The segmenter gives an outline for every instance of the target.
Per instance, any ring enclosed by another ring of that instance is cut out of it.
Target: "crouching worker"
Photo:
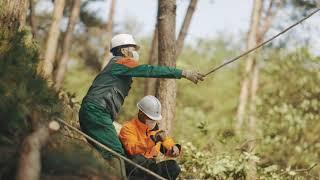
[[[143,167],[147,168],[165,178],[170,179],[176,179],[180,172],[180,168],[175,160],[168,160],[157,163],[154,158],[158,156],[160,152],[165,155],[171,157],[176,157],[180,155],[181,147],[180,145],[175,143],[172,138],[168,137],[166,132],[159,129],[158,122],[162,119],[161,112],[161,105],[159,100],[155,96],[147,95],[138,102],[137,106],[139,110],[138,117],[131,120],[125,123],[122,128],[119,135],[120,139],[127,154],[130,159]],[[129,179],[154,179],[154,177],[128,163],[126,166],[127,175]]]

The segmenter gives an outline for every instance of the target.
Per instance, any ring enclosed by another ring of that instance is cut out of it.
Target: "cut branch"
[[[41,166],[41,149],[46,143],[50,135],[51,134],[59,130],[60,128],[59,124],[55,121],[51,121],[48,125],[47,127],[43,127],[39,128],[28,136],[29,137],[26,137],[22,145],[22,148],[18,166],[16,180],[38,180],[40,176]]]

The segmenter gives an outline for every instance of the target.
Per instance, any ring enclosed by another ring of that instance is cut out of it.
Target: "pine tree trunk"
[[[183,22],[178,38],[176,42],[176,55],[175,59],[177,60],[178,57],[181,53],[184,43],[185,38],[189,28],[193,14],[197,4],[198,0],[190,0],[190,3]],[[158,65],[158,33],[157,22],[156,25],[153,37],[151,49],[150,51],[148,64],[154,65]],[[154,95],[156,91],[156,89],[157,79],[151,78],[147,78],[145,81],[145,87],[144,94],[147,95]]]
[[[35,14],[34,8],[35,8],[34,0],[29,0],[29,13],[30,11],[29,18],[29,23],[31,27],[32,33],[34,38],[36,38],[37,34],[36,35],[37,31],[37,27],[36,23]]]
[[[72,11],[70,15],[68,25],[64,38],[63,43],[63,47],[61,59],[58,67],[57,72],[55,79],[55,88],[58,89],[62,86],[62,85],[67,68],[67,64],[69,59],[69,50],[70,52],[72,38],[75,25],[79,16],[81,0],[74,0],[73,2]]]
[[[239,103],[237,111],[237,118],[236,129],[238,133],[242,130],[241,129],[246,113],[246,108],[248,100],[249,92],[250,78],[250,73],[252,70],[253,63],[255,58],[255,55],[251,55],[247,57],[246,63],[245,70],[241,88],[240,96],[239,97]],[[257,39],[256,39],[258,31],[261,15],[262,5],[262,0],[255,0],[253,5],[253,9],[252,11],[250,29],[248,35],[247,44],[247,48],[245,49],[250,49],[257,45]]]
[[[148,64],[153,65],[158,65],[158,26],[156,22],[153,38],[152,41],[152,45],[150,50]],[[157,79],[155,78],[146,78],[145,81],[145,85],[144,94],[147,95],[155,95],[156,93],[156,85]]]
[[[255,134],[256,125],[255,124],[256,120],[255,116],[256,110],[256,100],[259,84],[259,69],[258,62],[255,60],[253,63],[252,70],[250,73],[252,78],[251,81],[251,86],[250,84],[251,91],[249,100],[249,124],[251,124],[251,132]],[[256,44],[258,44],[262,43],[264,38],[266,34],[269,30],[271,26],[273,20],[276,14],[282,5],[284,3],[280,1],[275,2],[274,0],[270,0],[269,6],[267,10],[266,14],[263,20],[259,20],[262,22],[259,24],[263,25],[257,33],[256,38]],[[277,8],[276,9],[272,11],[273,7]]]
[[[183,48],[185,38],[187,34],[192,18],[195,9],[197,4],[198,0],[190,0],[190,3],[186,14],[180,31],[176,44],[176,60],[180,54]]]
[[[102,59],[101,70],[109,63],[110,57],[110,43],[109,43],[111,39],[112,35],[113,23],[113,19],[115,12],[115,10],[116,0],[112,0],[111,3],[108,18],[108,22],[106,26],[106,42],[107,42],[105,47],[104,52]]]
[[[40,179],[41,165],[41,148],[45,145],[48,140],[50,133],[53,133],[59,130],[60,127],[58,123],[54,121],[51,121],[48,126],[49,127],[43,127],[39,128],[27,137],[25,139],[23,143],[21,148],[21,152],[18,166],[17,171],[16,180],[36,180]]]
[[[175,38],[175,34],[176,20],[175,22],[176,14],[176,0],[160,0],[159,3],[158,28],[158,35],[159,45],[158,49],[159,55],[159,65],[168,66],[176,66],[175,53],[176,55],[175,48],[176,43]],[[175,113],[176,97],[176,83],[174,79],[160,79],[157,88],[156,94],[162,104],[162,113],[163,119],[161,123],[161,127],[169,131],[171,130],[171,122],[173,121]]]
[[[249,100],[250,82],[251,84],[252,76],[252,70],[255,63],[256,58],[256,54],[254,54],[247,57],[246,63],[244,79],[243,80],[240,94],[239,103],[237,114],[237,118],[236,129],[238,133],[239,134],[240,134],[244,119],[246,115],[246,107]],[[262,0],[254,0],[253,4],[253,8],[251,18],[250,31],[249,29],[247,44],[247,49],[251,49],[257,45],[257,36],[259,32],[259,28],[261,16],[261,13],[263,8],[263,4]],[[252,160],[249,161],[248,179],[256,179],[256,162]],[[251,119],[251,121],[249,121],[249,134],[252,139],[256,138],[255,137],[255,133],[256,124],[255,119]],[[254,153],[254,148],[255,144],[254,143],[250,143],[250,149],[253,151],[250,153]]]
[[[52,79],[53,66],[54,64],[57,47],[58,43],[58,39],[60,34],[60,22],[62,18],[63,14],[63,10],[65,5],[65,0],[56,0],[54,1],[54,5],[53,20],[49,31],[48,38],[46,44],[46,48],[44,56],[44,60],[39,64],[41,69],[40,70],[40,74],[41,74],[43,78],[50,80]]]
[[[28,3],[27,0],[1,0],[0,3],[0,29],[9,33],[23,27],[25,25],[25,21],[26,17]]]

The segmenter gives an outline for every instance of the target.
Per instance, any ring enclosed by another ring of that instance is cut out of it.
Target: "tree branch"
[[[283,3],[283,2],[278,0],[275,4],[275,0],[270,0],[270,1],[267,12],[266,11],[266,16],[264,18],[262,22],[263,22],[262,28],[260,30],[257,34],[257,38],[258,42],[261,42],[266,34],[270,28],[275,17],[275,16],[279,10]],[[273,10],[274,5],[277,8]]]
[[[299,169],[293,170],[291,170],[298,173],[305,172],[309,172],[315,167],[319,164],[317,163],[314,164],[308,168],[303,169]],[[286,171],[279,174],[281,175],[279,176],[289,173],[289,171]]]
[[[176,42],[176,58],[180,55],[183,47],[185,36],[186,38],[187,32],[188,31],[191,21],[192,17],[196,7],[198,0],[190,0],[190,5],[189,3],[188,9],[185,16],[180,32],[178,38]]]

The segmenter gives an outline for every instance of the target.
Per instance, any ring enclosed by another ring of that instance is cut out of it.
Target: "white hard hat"
[[[137,106],[139,109],[140,110],[152,120],[160,120],[162,119],[161,112],[161,104],[159,100],[155,97],[151,95],[150,95],[143,97],[137,104]]]
[[[118,47],[124,45],[132,45],[136,46],[137,49],[139,49],[139,47],[136,43],[132,35],[130,34],[118,34],[116,35],[111,39],[110,52],[113,48]]]

